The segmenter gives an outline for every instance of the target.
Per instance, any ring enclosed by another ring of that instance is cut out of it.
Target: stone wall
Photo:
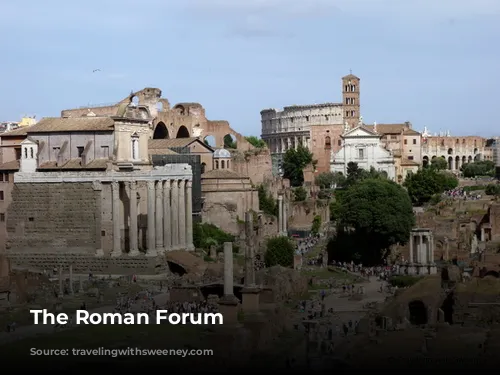
[[[245,152],[239,152],[233,153],[232,170],[243,176],[249,177],[255,186],[264,183],[265,180],[272,178],[272,161],[270,152],[268,148],[249,150]]]
[[[98,194],[92,189],[92,183],[55,183],[15,184],[12,194],[12,204],[8,207],[7,238],[6,248],[10,252],[19,252],[34,251],[54,253],[66,252],[86,252],[94,254],[96,249],[96,225],[95,218],[99,203]]]
[[[290,208],[289,227],[294,229],[298,229],[311,228],[313,220],[316,215],[320,215],[322,219],[322,224],[329,222],[330,218],[329,207],[328,202],[323,200],[309,200],[301,202],[290,202]]]

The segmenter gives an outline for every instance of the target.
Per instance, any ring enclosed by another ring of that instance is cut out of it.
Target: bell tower
[[[350,73],[349,75],[342,77],[342,90],[343,110],[343,114],[344,124],[347,123],[351,129],[357,126],[359,122],[360,118],[360,78]]]

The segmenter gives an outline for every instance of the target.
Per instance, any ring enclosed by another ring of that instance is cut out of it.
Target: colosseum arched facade
[[[279,169],[283,155],[288,149],[296,148],[300,145],[304,146],[311,150],[318,161],[318,172],[328,171],[331,152],[336,152],[341,145],[340,136],[344,130],[344,123],[353,128],[359,123],[360,113],[360,78],[350,74],[342,78],[342,102],[305,105],[294,105],[285,107],[281,109],[266,109],[261,111],[262,139],[267,143],[273,157],[273,166],[275,170]]]
[[[422,137],[422,161],[424,166],[431,162],[435,157],[443,157],[447,161],[449,170],[455,171],[459,171],[461,167],[465,164],[481,160],[490,159],[489,153],[486,147],[486,139],[478,136],[452,136],[448,133],[444,134],[434,135],[430,134],[425,128]]]

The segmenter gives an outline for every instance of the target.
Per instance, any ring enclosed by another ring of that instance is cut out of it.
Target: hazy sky
[[[178,102],[199,102],[205,107],[208,118],[214,120],[228,120],[236,130],[249,135],[260,135],[260,110],[271,107],[278,108],[288,105],[341,101],[341,77],[351,71],[361,78],[361,111],[366,123],[385,123],[411,121],[417,131],[426,126],[433,132],[450,129],[454,135],[499,135],[497,117],[500,101],[500,0],[134,0],[2,0],[0,4],[0,120],[18,121],[22,115],[58,116],[63,109],[93,104],[117,102],[131,93],[148,86],[160,88],[172,105]]]

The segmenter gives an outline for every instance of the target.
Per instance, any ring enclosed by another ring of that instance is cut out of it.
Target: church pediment
[[[351,137],[380,137],[380,135],[362,126],[359,126],[355,128],[344,134],[343,135],[344,138]]]

